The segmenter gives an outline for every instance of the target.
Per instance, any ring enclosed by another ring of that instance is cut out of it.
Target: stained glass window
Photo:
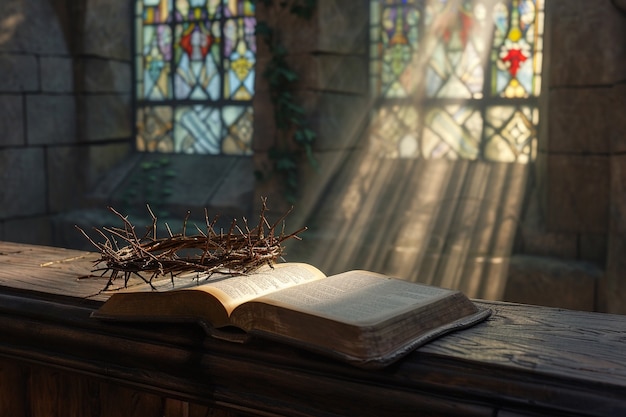
[[[250,0],[140,0],[136,2],[135,25],[135,61],[136,143],[139,150],[153,152],[246,155],[251,153],[252,127],[256,48],[254,29],[256,24],[254,2]]]
[[[538,99],[540,95],[543,41],[544,0],[371,0],[370,5],[370,63],[371,91],[376,101],[370,136],[375,151],[387,157],[459,158],[515,162],[527,162],[534,159],[539,118]]]

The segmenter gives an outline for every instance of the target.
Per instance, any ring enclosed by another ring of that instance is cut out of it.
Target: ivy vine
[[[314,156],[312,147],[317,135],[308,125],[304,108],[296,102],[293,92],[294,87],[299,78],[287,61],[288,52],[280,39],[280,34],[265,21],[257,21],[255,35],[264,41],[270,52],[270,59],[264,71],[263,75],[268,82],[271,102],[274,109],[274,116],[276,129],[274,145],[269,151],[268,156],[273,165],[273,172],[282,179],[285,189],[285,199],[293,205],[298,195],[298,166],[303,153],[312,167],[317,168],[317,162]],[[282,0],[278,3],[281,8],[289,7],[290,13],[300,18],[309,20],[314,12],[316,5],[316,0],[295,0],[290,2]],[[273,0],[256,0],[268,7],[273,7]],[[262,178],[264,174],[257,172],[257,177]]]
[[[130,180],[122,196],[122,206],[125,212],[131,212],[133,208],[142,207],[147,203],[158,217],[165,217],[170,214],[166,209],[165,200],[173,194],[172,182],[177,175],[176,171],[171,167],[171,160],[166,156],[155,159],[144,161],[140,164],[137,170],[131,174]]]

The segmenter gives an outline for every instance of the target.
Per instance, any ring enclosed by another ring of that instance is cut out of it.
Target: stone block
[[[255,97],[260,93],[267,93],[269,90],[269,85],[265,77],[265,73],[267,66],[270,61],[269,53],[263,43],[260,43],[257,48],[257,53],[255,67]]]
[[[66,210],[77,205],[85,191],[84,178],[84,174],[81,170],[81,149],[77,147],[65,146],[55,146],[46,148],[46,166],[47,170],[46,177],[48,189],[48,201],[49,207],[52,212],[57,212]]]
[[[527,201],[524,216],[520,223],[517,235],[517,251],[526,255],[544,256],[553,257],[564,259],[576,259],[578,255],[578,241],[577,234],[573,232],[567,233],[549,232],[546,228],[546,222],[544,213],[541,208],[539,197],[539,189],[533,188],[526,196]]]
[[[52,212],[59,212],[84,205],[84,198],[111,167],[120,162],[124,157],[130,153],[131,147],[129,143],[107,143],[80,147],[72,146],[56,146],[47,148],[47,172],[49,207]],[[97,204],[104,208],[108,203],[109,195],[102,198]]]
[[[318,28],[317,41],[317,51],[348,54],[366,54],[368,41],[369,5],[367,1],[320,0],[316,3],[318,12],[316,18]]]
[[[338,201],[344,200],[344,205],[355,205],[354,201],[346,203],[345,194],[353,196],[355,178],[348,175],[342,175],[342,170],[348,166],[352,167],[354,161],[363,161],[363,153],[353,149],[344,149],[335,151],[315,151],[313,155],[318,168],[313,167],[309,162],[303,159],[299,175],[300,193],[297,208],[290,217],[295,227],[309,226],[311,221],[316,222],[325,215],[319,211],[325,209],[332,212],[331,217],[338,217],[336,207],[342,205]],[[332,229],[330,233],[335,233],[336,229]],[[342,218],[341,223],[345,223]]]
[[[261,197],[267,198],[272,204],[272,209],[282,213],[292,205],[285,200],[284,185],[280,177],[273,172],[273,163],[270,159],[267,152],[255,152],[252,157],[253,168],[256,179],[253,202],[255,205],[254,212],[259,212]]]
[[[503,297],[504,301],[588,311],[596,311],[596,288],[603,275],[603,270],[590,263],[583,262],[563,261],[555,258],[532,256],[521,256],[517,255],[510,258],[507,282]]]
[[[552,256],[565,259],[576,259],[578,254],[578,237],[576,233],[564,233],[550,232],[543,230],[524,228],[519,233],[518,239],[520,242],[519,252],[527,255],[546,256]]]
[[[614,155],[610,157],[611,176],[610,187],[610,228],[613,233],[626,234],[626,155],[621,154],[619,155]]]
[[[606,121],[611,152],[614,153],[626,153],[626,84],[621,83],[616,85],[611,88],[611,97],[609,105],[611,112],[610,114],[612,117]]]
[[[2,239],[8,241],[28,244],[43,245],[53,245],[52,227],[48,216],[36,216],[31,217],[7,220],[4,225],[4,234]]]
[[[626,235],[619,233],[609,233],[608,244],[608,253],[606,267],[606,276],[604,281],[601,286],[603,292],[600,296],[600,300],[604,303],[602,310],[609,313],[622,314],[626,314],[626,256],[623,255],[626,253]]]
[[[29,145],[47,145],[72,143],[76,141],[76,106],[75,97],[68,95],[28,95],[26,99],[27,123],[27,139]]]
[[[308,92],[302,94],[305,111],[310,115],[311,126],[317,135],[314,147],[317,151],[336,149],[347,149],[366,145],[366,141],[361,137],[369,117],[369,100],[362,96],[335,94],[331,92]]]
[[[257,20],[263,22],[267,22],[271,28],[274,28],[282,43],[291,54],[299,54],[317,52],[322,52],[350,54],[365,54],[367,46],[369,7],[368,3],[364,1],[319,0],[312,16],[309,19],[297,16],[290,12],[290,7],[288,3],[285,8],[277,4],[267,10],[260,2],[257,6]]]
[[[611,132],[617,120],[623,117],[624,107],[619,108],[613,107],[613,97],[612,88],[567,88],[550,91],[549,107],[549,125],[548,148],[549,152],[576,153],[580,154],[597,153],[609,153]]]
[[[318,55],[293,55],[288,58],[288,62],[300,77],[299,89],[311,89],[336,92],[336,93],[367,94],[368,82],[367,60],[363,57],[357,56],[326,54]]]
[[[40,58],[41,84],[42,91],[45,93],[49,92],[60,93],[70,93],[74,91],[74,74],[72,58],[66,57],[60,57],[42,56]]]
[[[253,100],[254,117],[253,124],[253,139],[252,148],[254,152],[265,152],[274,145],[275,139],[275,130],[276,126],[275,121],[274,108],[269,95],[268,91],[256,91]]]
[[[23,99],[21,95],[0,95],[0,129],[1,135],[0,142],[0,146],[20,146],[25,144],[24,127],[25,123],[23,111]]]
[[[286,2],[276,2],[268,8],[262,5],[262,2],[257,2],[257,21],[266,23],[272,29],[277,42],[279,42],[291,54],[311,53],[309,52],[316,50],[317,40],[317,28],[315,15],[308,19],[299,17],[290,12],[290,5]],[[262,37],[259,37],[257,43],[263,43]]]
[[[0,51],[8,51],[22,53],[28,53],[52,55],[62,55],[67,54],[68,50],[59,18],[52,6],[50,1],[44,0],[1,0],[0,5]]]
[[[548,231],[561,232],[573,232],[577,233],[588,232],[604,233],[608,230],[609,200],[610,160],[608,156],[548,155],[547,160],[547,207],[546,222]]]
[[[234,160],[230,170],[216,190],[214,194],[209,197],[205,203],[206,208],[211,207],[215,210],[220,210],[229,214],[231,218],[238,218],[245,217],[252,220],[257,213],[252,213],[255,183],[252,158],[241,157]]]
[[[0,192],[0,219],[5,219],[13,217],[21,217],[46,213],[46,198],[47,192],[46,187],[43,148],[10,148],[0,150],[0,184],[2,184],[2,192]]]
[[[84,54],[127,61],[131,61],[131,21],[132,17],[127,2],[112,2],[109,0],[87,0],[84,20],[83,49]]]
[[[611,0],[599,0],[592,3],[587,0],[551,0],[546,3],[547,10],[546,29],[550,31],[551,43],[547,49],[550,55],[549,78],[551,87],[583,85],[608,85],[622,80],[626,69],[626,48],[623,42],[617,41],[626,37],[626,17],[615,8]]]
[[[108,169],[102,172],[100,177],[94,181],[87,194],[87,201],[93,206],[102,207],[103,204],[112,200],[112,197],[122,182],[123,183],[133,170],[140,162],[144,154],[142,153],[132,153],[132,144],[128,144],[129,154],[119,160]],[[98,159],[97,156],[99,147],[91,146],[94,152],[90,152],[90,160]]]
[[[579,258],[584,261],[592,263],[599,266],[604,267],[606,264],[608,248],[608,238],[606,234],[590,233],[584,233],[579,236]]]
[[[129,138],[132,136],[132,118],[130,94],[103,94],[99,95],[86,95],[81,97],[81,100],[84,104],[84,125],[85,139],[88,141],[95,141],[112,139]]]
[[[91,231],[95,227],[100,228],[104,226],[113,226],[118,227],[122,226],[120,219],[104,207],[95,209],[81,209],[65,211],[52,216],[50,221],[53,237],[54,246],[72,249],[91,251],[96,251],[94,247],[80,232],[75,229],[75,224],[88,233],[95,241],[99,242],[103,241],[101,236]],[[136,225],[142,227],[143,225]]]
[[[132,76],[130,63],[105,59],[91,58],[86,58],[82,60],[84,75],[83,92],[90,93],[120,93],[122,94],[130,92],[132,87],[131,82]]]
[[[36,57],[31,55],[11,54],[0,54],[0,72],[2,75],[0,78],[0,92],[31,92],[39,90],[38,69],[38,65]]]
[[[87,165],[85,171],[87,189],[91,189],[113,170],[129,157],[132,153],[134,148],[132,143],[126,142],[113,142],[111,143],[95,144],[90,146],[84,147],[84,158],[83,162]]]

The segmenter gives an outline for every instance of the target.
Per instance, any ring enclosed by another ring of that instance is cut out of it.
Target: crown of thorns
[[[205,208],[205,231],[194,224],[197,233],[189,236],[186,232],[190,211],[184,218],[181,233],[174,234],[166,223],[167,236],[157,238],[157,218],[148,205],[147,209],[152,219],[152,223],[143,236],[139,237],[128,218],[109,206],[109,210],[122,220],[123,228],[111,227],[93,228],[105,240],[100,244],[91,238],[80,227],[74,226],[100,251],[100,258],[94,262],[94,272],[101,272],[101,276],[109,275],[107,283],[101,292],[109,289],[118,278],[123,277],[123,287],[127,287],[130,277],[137,276],[155,290],[153,279],[163,276],[169,276],[174,284],[174,278],[182,274],[195,273],[208,277],[216,273],[231,275],[240,275],[252,272],[265,264],[271,266],[282,257],[284,250],[283,243],[290,238],[301,240],[298,234],[304,231],[306,226],[290,234],[285,234],[285,220],[291,209],[284,214],[271,226],[266,217],[267,207],[265,198],[263,198],[257,227],[250,228],[247,219],[243,218],[243,230],[234,218],[227,232],[214,230],[219,215],[210,220]],[[120,239],[126,244],[119,244]]]

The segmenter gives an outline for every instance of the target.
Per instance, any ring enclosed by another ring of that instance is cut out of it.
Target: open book
[[[423,344],[447,332],[470,326],[486,318],[490,310],[481,310],[464,295],[457,291],[416,284],[366,271],[352,271],[328,277],[311,265],[300,263],[285,263],[262,269],[251,275],[220,277],[190,281],[187,286],[167,291],[134,291],[130,289],[115,292],[92,316],[103,319],[129,321],[198,321],[214,337],[234,340],[228,329],[237,328],[249,335],[275,339],[344,360],[359,366],[373,368],[386,366]]]

